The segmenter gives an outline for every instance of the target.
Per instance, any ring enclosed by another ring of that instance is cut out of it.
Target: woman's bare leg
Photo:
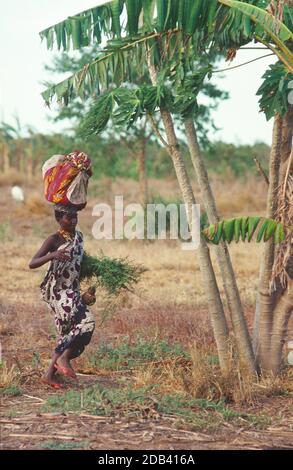
[[[65,350],[59,358],[58,360],[58,364],[64,367],[65,367],[69,368],[73,370],[72,366],[70,362],[71,358],[74,357],[73,351],[74,353],[74,348],[72,347],[70,347],[66,349]]]
[[[59,357],[60,357],[60,353],[58,353],[54,352],[51,362],[48,369],[46,373],[43,377],[48,383],[57,384],[58,384],[57,380],[54,377],[54,376],[56,372],[55,364]]]

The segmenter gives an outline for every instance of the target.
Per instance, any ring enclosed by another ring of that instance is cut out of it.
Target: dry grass
[[[0,187],[10,186],[17,185],[22,185],[26,184],[27,179],[26,175],[21,174],[20,172],[15,169],[11,168],[8,172],[4,173],[0,173]]]
[[[34,188],[39,187],[40,183],[39,184],[40,180],[41,170],[39,174],[28,177],[29,176],[19,171],[14,168],[10,168],[8,172],[5,173],[1,172],[0,175],[0,186],[3,189],[10,187],[14,185],[18,185],[22,187],[29,188],[27,187]]]
[[[261,179],[252,177],[246,181],[239,182],[237,179],[231,179],[231,181],[225,182],[218,180],[213,181],[213,188],[219,210],[222,216],[229,217],[236,215],[244,215],[257,214],[261,212],[264,213],[266,205],[266,189],[265,182]]]
[[[157,364],[151,364],[147,367],[140,368],[135,371],[134,381],[137,388],[152,386],[156,385],[156,390],[163,394],[179,394],[215,401],[222,400],[226,403],[230,403],[242,405],[255,403],[267,397],[292,393],[293,389],[292,384],[292,371],[289,367],[278,377],[269,376],[261,378],[251,375],[241,373],[238,361],[232,353],[233,347],[231,350],[230,367],[224,376],[216,361],[216,352],[213,353],[203,350],[202,346],[194,343],[189,348],[190,356],[190,360],[179,358]]]
[[[20,374],[15,365],[14,364],[10,367],[9,368],[5,361],[4,363],[0,363],[0,390],[5,388],[5,389],[10,387],[15,386],[19,383],[20,379]]]
[[[225,181],[214,175],[211,176],[212,187],[217,201],[217,205],[220,213],[224,217],[243,214],[258,213],[265,210],[266,202],[266,187],[264,181],[260,178],[251,176],[246,180],[241,181],[237,180],[233,177]],[[89,193],[92,201],[101,202],[114,203],[114,195],[123,195],[125,202],[134,202],[138,200],[138,194],[139,188],[137,182],[133,180],[118,178],[113,181],[109,178],[103,178],[98,181],[91,182]],[[149,179],[150,195],[150,199],[159,195],[166,200],[181,201],[182,199],[178,184],[175,180],[162,180]],[[197,201],[202,204],[198,185],[193,180],[192,182]]]
[[[48,216],[52,214],[52,209],[50,205],[43,199],[41,199],[39,193],[35,192],[37,193],[30,193],[26,199],[25,202],[25,209],[31,214],[35,214],[44,216]]]
[[[118,341],[127,335],[134,343],[137,336],[152,340],[166,339],[172,345],[176,340],[190,350],[190,361],[174,359],[160,365],[143,366],[135,372],[135,386],[139,387],[144,384],[157,383],[163,392],[176,391],[183,394],[187,393],[197,397],[225,398],[235,402],[249,402],[253,397],[269,394],[286,386],[289,377],[285,376],[275,381],[268,379],[259,383],[254,380],[243,387],[238,365],[233,361],[229,377],[222,378],[218,365],[214,363],[215,348],[207,310],[205,289],[202,283],[196,253],[182,250],[179,241],[157,240],[151,243],[134,240],[108,241],[97,241],[92,237],[91,230],[94,220],[91,214],[92,207],[98,202],[105,202],[102,195],[107,192],[107,183],[94,182],[86,210],[81,212],[79,219],[80,226],[85,236],[85,249],[94,256],[102,250],[108,256],[119,257],[129,256],[134,262],[143,264],[149,269],[137,287],[136,293],[125,296],[116,314],[100,326],[99,302],[92,308],[97,318],[97,328],[90,346],[77,362],[78,367],[85,366],[90,356],[102,342]],[[6,202],[0,216],[0,237],[5,249],[0,252],[0,261],[5,268],[5,274],[0,277],[0,331],[3,354],[7,364],[4,376],[13,378],[16,371],[12,366],[11,357],[16,356],[21,367],[28,363],[32,368],[34,354],[39,354],[42,367],[47,366],[54,343],[55,330],[53,320],[40,296],[39,285],[48,266],[35,270],[29,270],[28,263],[45,238],[56,230],[57,226],[50,209],[36,194],[37,188],[25,187],[28,197],[25,205],[20,205],[11,200],[9,187],[0,187],[0,198]],[[252,327],[252,322],[258,276],[261,245],[252,244],[231,245],[230,251],[249,326]],[[228,189],[219,181],[213,182],[222,212],[226,217],[250,211],[261,211],[264,203],[263,181],[256,180],[249,183],[229,183]],[[116,180],[107,196],[111,200],[114,194],[124,194],[126,203],[137,198],[137,184],[132,181]],[[179,194],[175,181],[151,181],[153,191],[174,199]],[[210,249],[217,274],[219,274],[214,248]],[[219,285],[222,294],[223,288],[220,280]],[[39,186],[40,195],[43,189]],[[228,201],[235,206],[228,205]]]

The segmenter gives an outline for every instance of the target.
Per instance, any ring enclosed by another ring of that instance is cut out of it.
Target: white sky
[[[43,89],[41,82],[50,78],[44,70],[44,63],[50,64],[53,56],[59,51],[47,51],[45,44],[41,44],[38,33],[43,29],[85,9],[104,3],[104,0],[0,0],[0,55],[1,61],[0,84],[0,119],[13,123],[13,117],[16,113],[24,125],[29,124],[42,132],[52,132],[61,130],[59,125],[48,122],[47,117],[50,112],[45,106],[40,94]],[[267,123],[264,115],[259,113],[257,103],[258,99],[255,94],[261,82],[261,78],[269,63],[275,61],[274,57],[269,57],[221,75],[222,79],[217,78],[222,88],[230,92],[230,99],[220,105],[218,110],[214,115],[215,124],[222,129],[211,138],[215,139],[221,139],[228,142],[253,144],[256,140],[270,143],[271,137],[272,122]],[[232,62],[232,66],[268,53],[263,50],[244,50],[238,52],[237,59]],[[222,69],[228,67],[227,63],[223,63]],[[50,77],[55,81],[57,77]]]

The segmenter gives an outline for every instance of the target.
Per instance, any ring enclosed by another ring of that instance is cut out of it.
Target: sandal
[[[64,384],[51,382],[48,380],[44,378],[42,378],[41,380],[41,384],[42,383],[46,385],[48,385],[55,389],[59,390],[61,389],[65,389],[66,387],[66,385]]]
[[[57,370],[59,372],[65,376],[68,377],[76,379],[77,377],[73,369],[66,367],[58,365],[60,364],[55,363],[54,366]]]

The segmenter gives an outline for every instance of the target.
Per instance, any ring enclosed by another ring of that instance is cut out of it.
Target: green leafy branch
[[[108,294],[117,296],[122,290],[132,291],[134,285],[139,281],[142,274],[147,270],[145,267],[131,263],[127,258],[110,258],[104,255],[98,257],[92,256],[84,252],[81,267],[80,281],[86,280],[89,281],[93,280],[98,286],[106,290]]]
[[[219,222],[206,228],[201,232],[206,241],[217,245],[222,241],[230,242],[235,241],[236,243],[240,241],[252,241],[254,234],[256,242],[266,241],[273,239],[274,243],[281,243],[285,238],[285,226],[273,219],[250,216],[248,217],[244,217],[225,220]]]

